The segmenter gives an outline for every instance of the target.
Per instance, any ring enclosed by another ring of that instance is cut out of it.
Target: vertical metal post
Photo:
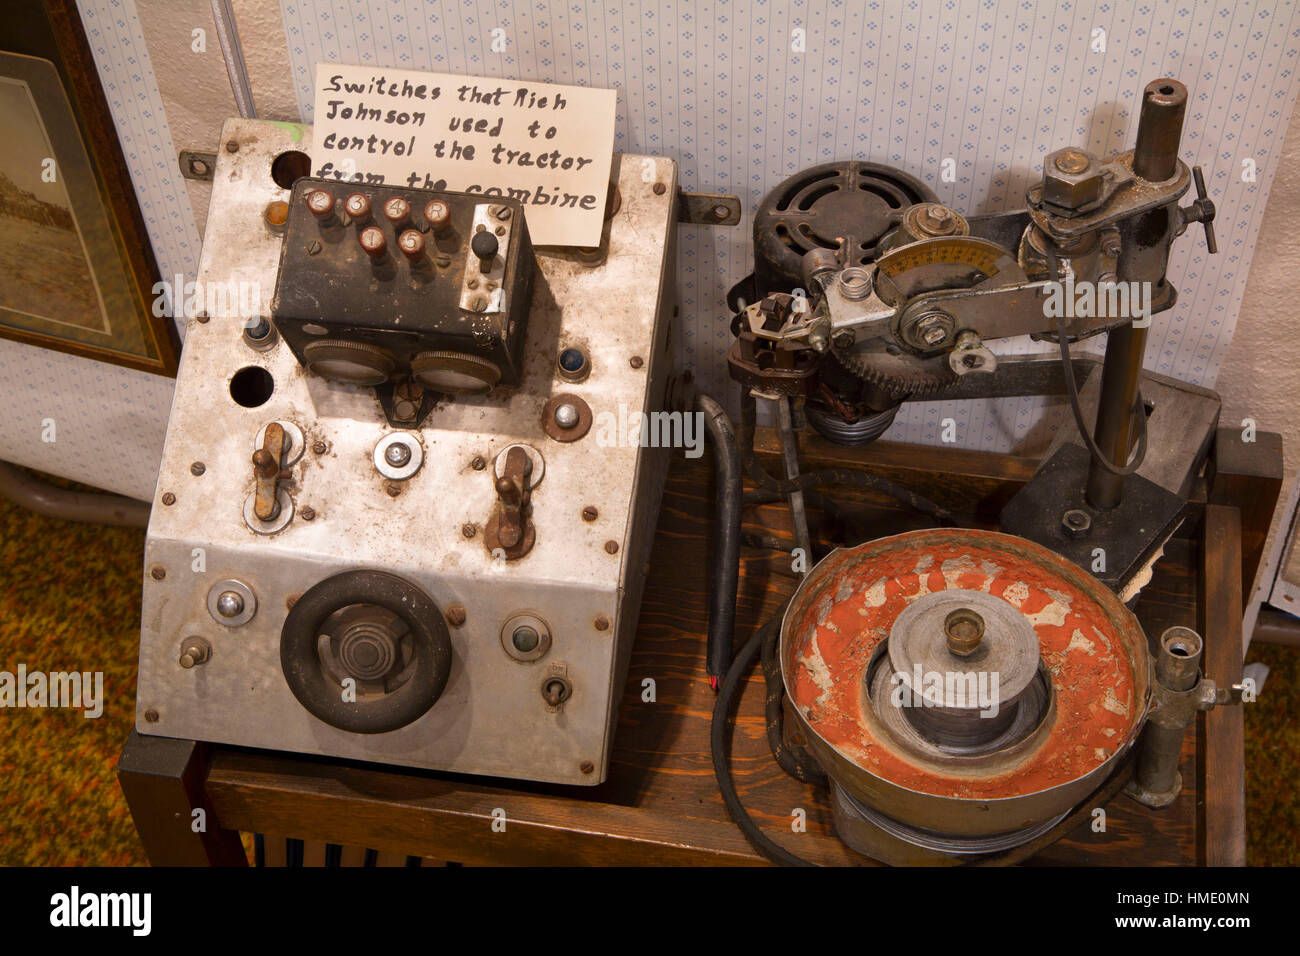
[[[1136,434],[1138,393],[1148,330],[1129,324],[1109,333],[1104,361],[1094,437],[1098,448],[1115,466],[1127,465]],[[1136,175],[1149,182],[1163,182],[1178,174],[1178,152],[1187,98],[1186,87],[1175,79],[1155,79],[1144,89],[1132,166]],[[1176,202],[1150,211],[1120,224],[1121,251],[1117,266],[1117,279],[1122,282],[1145,282],[1153,287],[1165,281],[1169,244],[1178,214]],[[1117,506],[1122,498],[1123,479],[1094,459],[1091,463],[1086,488],[1087,503],[1103,511]]]

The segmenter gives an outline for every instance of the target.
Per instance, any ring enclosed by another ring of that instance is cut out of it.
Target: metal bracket
[[[740,224],[742,209],[740,199],[736,195],[724,194],[692,193],[678,190],[677,221],[684,224],[722,226],[733,226]]]
[[[188,150],[181,150],[178,155],[179,168],[183,177],[194,181],[209,182],[213,180],[217,159],[217,153],[208,151]]]

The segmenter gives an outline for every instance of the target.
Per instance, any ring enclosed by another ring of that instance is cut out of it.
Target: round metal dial
[[[489,360],[473,355],[451,351],[430,351],[418,354],[412,363],[412,373],[419,383],[430,390],[451,394],[467,394],[487,391],[500,380],[501,369]]]
[[[304,349],[304,358],[309,370],[326,378],[354,385],[371,386],[380,384],[387,380],[396,364],[392,357],[386,350],[368,344],[343,340],[329,340],[309,343]]]

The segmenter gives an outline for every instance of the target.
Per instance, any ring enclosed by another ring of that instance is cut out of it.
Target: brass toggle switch
[[[529,553],[535,542],[535,529],[530,519],[530,479],[533,466],[528,454],[522,447],[516,446],[508,449],[502,473],[494,479],[497,501],[484,532],[484,541],[489,551],[494,555],[500,550],[509,561],[520,558]]]
[[[253,452],[252,459],[256,484],[255,491],[254,514],[260,521],[272,521],[280,510],[277,498],[278,482],[281,469],[281,461],[285,450],[286,436],[284,429],[278,422],[272,422],[266,427],[262,447]]]

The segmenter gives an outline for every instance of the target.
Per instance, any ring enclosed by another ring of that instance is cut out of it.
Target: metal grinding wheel
[[[1151,689],[1151,662],[1141,627],[1116,596],[1086,572],[1040,546],[998,532],[939,529],[900,535],[833,552],[804,578],[782,621],[780,656],[783,682],[799,732],[831,780],[837,832],[850,847],[886,862],[937,862],[1004,850],[1041,836],[1111,776],[1135,742],[1146,718]]]

